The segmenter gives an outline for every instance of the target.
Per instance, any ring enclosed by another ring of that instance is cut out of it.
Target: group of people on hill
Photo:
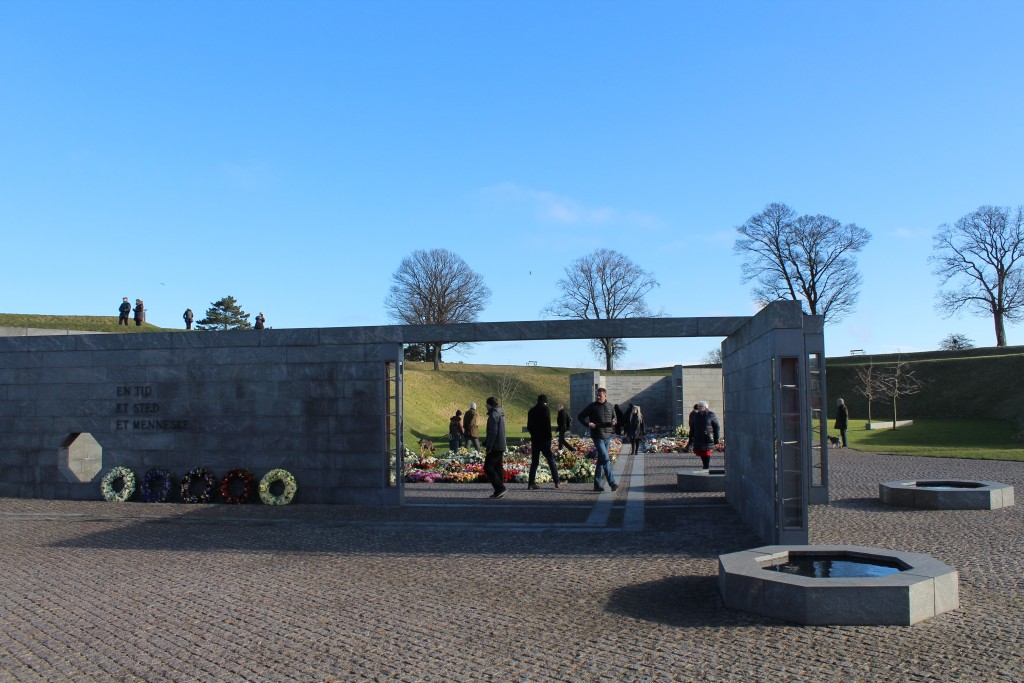
[[[128,297],[123,297],[123,300],[119,307],[118,327],[122,325],[129,326],[129,316],[133,314],[135,326],[141,326],[145,320],[145,308],[142,299],[136,299],[134,309],[129,302]]]
[[[118,327],[122,325],[128,326],[129,315],[134,312],[134,320],[136,326],[141,326],[145,320],[145,308],[142,299],[136,299],[136,303],[134,309],[129,302],[128,297],[124,297],[119,309]],[[183,318],[186,330],[192,330],[194,319],[194,314],[191,308],[186,308],[183,314]],[[255,317],[254,329],[265,329],[265,317],[262,311]]]

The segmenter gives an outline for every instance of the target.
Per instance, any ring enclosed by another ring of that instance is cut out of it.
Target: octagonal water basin
[[[886,482],[879,484],[879,498],[882,503],[890,506],[911,507],[926,509],[960,509],[989,510],[1012,506],[1014,502],[1014,491],[1012,486],[998,482],[945,479],[923,479]]]
[[[782,620],[810,625],[910,625],[959,607],[958,572],[928,555],[868,547],[837,545],[803,545],[799,546],[767,546],[719,556],[719,587],[725,606]]]
[[[725,492],[725,468],[711,468],[709,469],[682,470],[677,472],[677,488],[682,491],[689,492]]]

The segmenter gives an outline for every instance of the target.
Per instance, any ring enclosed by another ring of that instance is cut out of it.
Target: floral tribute
[[[128,467],[118,466],[111,469],[103,478],[101,482],[101,492],[104,500],[112,502],[124,502],[131,498],[135,491],[136,487],[136,481],[134,473]],[[119,490],[114,487],[118,481],[122,482]]]
[[[187,472],[181,481],[180,490],[182,501],[188,503],[209,503],[212,498],[217,487],[217,483],[210,469],[198,467]]]
[[[283,469],[274,469],[267,473],[262,479],[259,484],[259,495],[262,502],[269,505],[285,505],[290,504],[296,493],[297,489],[297,483],[293,475],[289,472]],[[282,494],[276,495],[271,492],[271,487],[278,482],[283,484]]]
[[[169,499],[174,481],[174,476],[169,470],[162,468],[155,468],[147,471],[143,478],[141,486],[141,497],[144,502],[151,502],[160,503],[165,502]]]
[[[257,485],[255,479],[250,470],[243,468],[237,468],[228,472],[220,483],[220,494],[225,503],[238,504],[248,503],[253,498]],[[232,484],[236,481],[242,481],[242,491],[240,495],[236,495],[232,493]]]
[[[433,483],[438,482],[467,483],[487,481],[483,471],[484,453],[462,447],[446,458],[422,457],[407,449],[404,476],[407,483]],[[552,440],[552,450],[555,455],[561,480],[572,482],[592,482],[596,453],[591,439],[568,436],[567,440],[571,447],[567,449],[558,449],[557,439]],[[531,447],[528,441],[518,446],[510,446],[504,457],[505,482],[528,482],[531,459]],[[540,458],[536,479],[539,484],[554,481],[544,458]],[[613,437],[610,447],[610,457],[614,461],[621,447],[621,441]]]

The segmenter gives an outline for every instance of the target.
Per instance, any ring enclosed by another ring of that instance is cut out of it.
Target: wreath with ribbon
[[[290,503],[294,497],[297,490],[297,484],[293,475],[284,469],[274,469],[267,473],[260,482],[259,487],[259,493],[261,501],[265,504],[272,505],[286,505]],[[283,490],[281,494],[277,495],[271,493],[271,486],[280,481],[283,485]]]
[[[141,497],[144,502],[154,502],[159,503],[167,501],[170,495],[174,480],[173,474],[168,470],[164,468],[155,468],[147,471],[143,478],[141,486]]]
[[[220,494],[225,503],[240,504],[249,502],[253,497],[256,487],[256,482],[250,470],[243,468],[230,470],[220,483]],[[231,493],[231,484],[237,480],[243,481],[243,490],[241,495],[235,495]]]
[[[217,483],[215,478],[208,468],[197,467],[187,472],[181,481],[180,490],[182,501],[188,503],[206,503],[210,502],[217,487]],[[203,486],[200,493],[193,493],[194,486],[202,481]]]
[[[135,493],[136,483],[134,473],[129,468],[122,466],[118,466],[111,469],[103,478],[101,482],[101,492],[105,501],[116,502],[125,502]],[[115,490],[114,485],[119,479],[122,484],[120,490]]]

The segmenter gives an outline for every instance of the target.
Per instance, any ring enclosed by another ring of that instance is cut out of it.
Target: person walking
[[[558,404],[557,427],[559,437],[558,444],[559,449],[567,449],[571,450],[571,446],[566,440],[565,435],[572,425],[572,419],[565,408],[563,404]]]
[[[841,442],[843,448],[847,448],[848,410],[843,398],[839,398],[837,402],[837,409],[834,427],[839,430]]]
[[[477,403],[471,402],[469,408],[463,416],[463,424],[464,444],[468,447],[472,444],[473,448],[478,451],[481,449],[478,437],[478,427],[476,418],[477,412]]]
[[[264,329],[265,325],[265,317],[262,311],[255,317],[255,323],[254,328],[258,330]]]
[[[683,448],[683,453],[688,453],[692,451],[692,426],[695,415],[699,412],[699,404],[695,403],[688,417],[688,436]]]
[[[498,398],[493,396],[486,399],[487,419],[484,445],[486,452],[484,466],[485,475],[495,490],[490,498],[502,498],[506,493],[507,489],[504,482],[503,456],[507,446],[506,441],[505,416]]]
[[[596,454],[594,481],[594,491],[603,492],[602,479],[602,474],[605,475],[612,491],[616,491],[618,486],[613,477],[609,457],[609,445],[612,434],[617,422],[613,408],[607,402],[607,392],[605,387],[597,388],[597,400],[588,405],[578,416],[579,421],[588,426],[594,443]]]
[[[193,312],[191,308],[187,308],[183,314],[183,318],[185,325],[186,330],[191,330],[193,324],[194,316]]]
[[[129,324],[129,315],[132,311],[132,307],[128,300],[128,297],[123,297],[123,300],[119,307],[119,312],[118,325],[119,327],[123,324],[126,328]]]
[[[631,455],[635,455],[639,453],[639,448],[644,439],[646,434],[644,421],[640,407],[631,403],[628,411],[626,432],[630,440],[631,446]]]
[[[706,470],[710,468],[710,457],[715,445],[720,442],[720,425],[716,415],[709,407],[707,401],[699,401],[696,413],[691,413],[690,424],[690,440],[693,451],[702,461],[702,468]]]
[[[136,326],[140,326],[143,324],[145,317],[145,312],[144,305],[141,299],[136,299],[136,304],[134,308],[134,320]]]
[[[460,449],[462,442],[463,429],[462,418],[462,414],[461,410],[457,410],[455,415],[450,419],[449,432],[449,439],[450,451],[453,453]]]
[[[531,450],[532,456],[528,482],[528,489],[534,490],[539,488],[536,484],[536,474],[539,464],[539,457],[543,452],[553,479],[555,489],[560,488],[560,481],[556,462],[551,449],[552,432],[550,412],[547,402],[547,396],[542,394],[538,396],[536,405],[529,410],[527,416],[527,429],[531,438]]]
[[[613,410],[615,418],[614,435],[622,437],[624,434],[623,428],[625,427],[625,416],[619,405],[613,405]]]

